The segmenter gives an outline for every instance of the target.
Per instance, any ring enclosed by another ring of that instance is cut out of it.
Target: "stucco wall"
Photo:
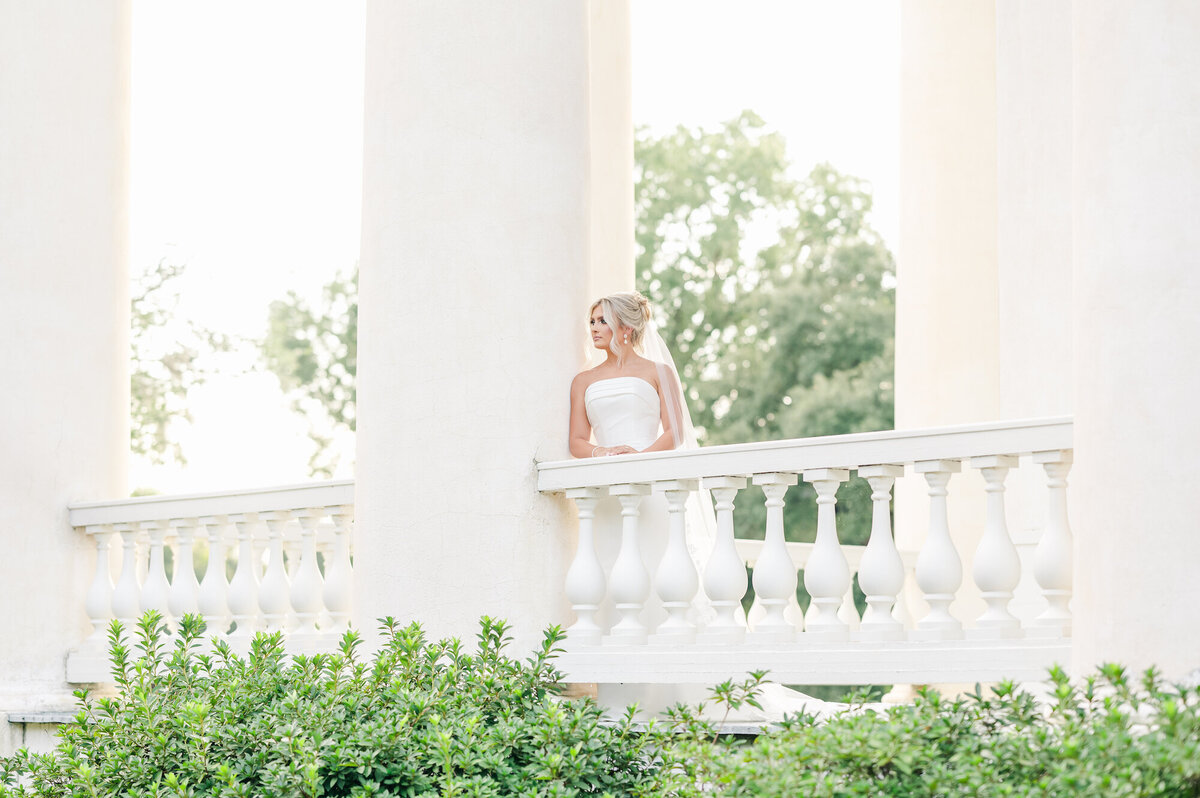
[[[1200,312],[1200,146],[1200,5],[1159,0],[1133,5],[1112,0],[1074,3],[1075,86],[1074,307],[1076,462],[1073,480],[1077,562],[1075,652],[1080,664],[1113,659],[1138,667],[1157,662],[1170,677],[1200,667],[1200,628],[1192,614],[1200,602],[1200,539],[1194,474],[1200,466]]]
[[[537,494],[534,459],[566,457],[568,383],[584,361],[587,306],[597,291],[628,287],[632,280],[632,217],[629,202],[613,203],[611,197],[631,194],[632,133],[629,123],[628,9],[624,2],[606,2],[602,11],[585,0],[504,0],[493,3],[376,2],[368,6],[359,375],[355,612],[357,626],[370,629],[381,614],[424,621],[434,635],[474,636],[480,614],[500,615],[517,625],[518,647],[532,646],[546,624],[569,619],[560,584],[574,546],[574,522],[567,501]]]
[[[70,703],[64,672],[65,651],[90,631],[80,603],[92,570],[92,551],[67,524],[67,503],[124,495],[128,436],[127,170],[129,94],[129,5],[123,0],[88,2],[3,0],[0,4],[0,244],[0,452],[0,704],[0,712]]]

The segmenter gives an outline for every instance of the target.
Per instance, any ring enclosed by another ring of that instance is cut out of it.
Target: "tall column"
[[[991,421],[1001,417],[999,398],[999,355],[1002,332],[998,300],[997,233],[997,167],[996,4],[993,0],[904,0],[902,5],[900,233],[897,257],[896,372],[895,427],[902,429]],[[982,479],[971,473],[948,502],[956,546],[969,562],[982,532],[985,509]],[[895,540],[901,550],[919,551],[925,532],[928,501],[922,479],[901,479],[895,489]],[[984,606],[968,584],[955,605],[968,616],[977,614]]]
[[[1130,4],[1116,0],[1087,0],[1074,2],[1075,148],[1074,326],[1076,359],[1074,468],[1070,479],[1071,525],[1075,532],[1075,583],[1073,636],[1077,669],[1110,659],[1138,668],[1157,663],[1168,677],[1179,677],[1200,665],[1200,627],[1189,616],[1200,600],[1195,568],[1200,559],[1200,536],[1196,535],[1195,473],[1200,466],[1200,417],[1195,406],[1200,390],[1200,234],[1200,149],[1195,145],[1200,112],[1200,5],[1159,0]]]
[[[569,503],[537,494],[534,460],[566,457],[569,381],[584,364],[586,311],[594,294],[632,285],[632,255],[628,246],[605,248],[601,242],[632,241],[630,88],[627,2],[575,0],[500,0],[488,3],[379,0],[368,5],[361,275],[354,615],[357,627],[370,630],[382,614],[421,621],[433,635],[475,636],[479,615],[502,616],[515,625],[518,645],[532,645],[546,624],[570,621],[561,583],[575,545]],[[612,282],[592,279],[607,272]]]
[[[68,503],[124,496],[129,415],[127,250],[128,246],[128,158],[130,10],[128,0],[98,0],[94,2],[0,0],[0,375],[0,453],[0,582],[8,602],[0,618],[0,715],[27,700],[32,705],[69,705],[72,701],[65,680],[65,653],[90,633],[83,602],[94,570],[95,544],[68,526]]]
[[[1002,329],[999,350],[999,409],[1001,418],[1028,418],[1071,414],[1074,366],[1072,352],[1072,55],[1071,0],[1008,0],[996,4],[997,51],[996,56],[998,204],[997,237],[999,317]],[[1022,582],[1009,609],[1028,621],[1045,609],[1039,586],[1032,578],[1034,549],[1045,525],[1045,475],[1040,466],[1027,463],[1011,471],[1006,482],[1009,529],[1023,562]]]

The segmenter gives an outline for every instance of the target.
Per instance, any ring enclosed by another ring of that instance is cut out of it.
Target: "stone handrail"
[[[190,495],[152,496],[71,505],[69,522],[94,542],[97,563],[84,605],[94,631],[68,658],[68,680],[76,683],[107,680],[106,629],[114,617],[130,627],[143,612],[156,609],[171,625],[188,612],[203,614],[210,633],[226,634],[234,648],[247,648],[254,631],[286,631],[290,652],[329,649],[349,624],[352,580],[351,535],[354,485],[351,480]],[[198,540],[207,555],[202,576],[195,573]],[[113,557],[113,540],[119,541],[120,558]],[[172,557],[171,576],[167,572],[167,551]]]
[[[579,544],[564,587],[576,615],[563,665],[569,677],[581,681],[706,681],[730,670],[769,667],[782,679],[803,682],[977,681],[1005,676],[1039,678],[1043,668],[1070,655],[1071,535],[1066,512],[1066,476],[1072,460],[1072,419],[1052,418],[908,431],[891,431],[545,463],[539,464],[539,491],[566,494],[579,510]],[[1046,520],[1033,556],[1032,570],[1045,601],[1040,615],[1023,622],[1008,609],[1023,569],[1005,520],[1005,477],[1024,460],[1045,470]],[[975,618],[960,619],[950,609],[964,588],[963,562],[948,524],[947,499],[951,475],[966,467],[980,470],[986,484],[986,513],[970,576],[987,608]],[[928,496],[929,529],[915,559],[898,551],[891,531],[891,491],[906,469],[923,476]],[[854,471],[871,485],[873,510],[869,544],[858,552],[839,544],[834,508],[838,489]],[[786,544],[782,513],[787,490],[803,478],[817,492],[817,532],[814,544]],[[710,491],[717,516],[716,540],[709,553],[690,554],[684,532],[685,502],[698,488]],[[764,541],[752,547],[734,538],[734,496],[750,482],[764,489],[767,517]],[[667,495],[668,534],[661,562],[643,562],[638,505],[653,490]],[[597,555],[596,507],[611,496],[621,503],[617,555],[605,562]],[[756,562],[753,579],[756,606],[748,621],[739,611],[748,588],[744,563],[752,553]],[[793,611],[800,568],[812,603],[803,618]],[[867,600],[861,619],[849,596],[854,569]],[[917,596],[927,610],[913,621],[905,605],[905,593]]]

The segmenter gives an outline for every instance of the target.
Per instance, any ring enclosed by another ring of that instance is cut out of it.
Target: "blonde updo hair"
[[[647,325],[651,318],[650,304],[646,297],[635,291],[611,294],[596,301],[589,309],[589,318],[598,305],[602,308],[605,319],[614,332],[610,347],[620,358],[624,358],[623,343],[617,333],[617,327],[622,328],[629,333],[629,343],[635,351],[641,351]]]

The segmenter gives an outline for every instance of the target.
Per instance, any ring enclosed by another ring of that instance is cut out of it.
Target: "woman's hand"
[[[612,456],[625,454],[638,453],[638,450],[628,445],[621,445],[611,447],[597,446],[592,449],[592,457]]]

